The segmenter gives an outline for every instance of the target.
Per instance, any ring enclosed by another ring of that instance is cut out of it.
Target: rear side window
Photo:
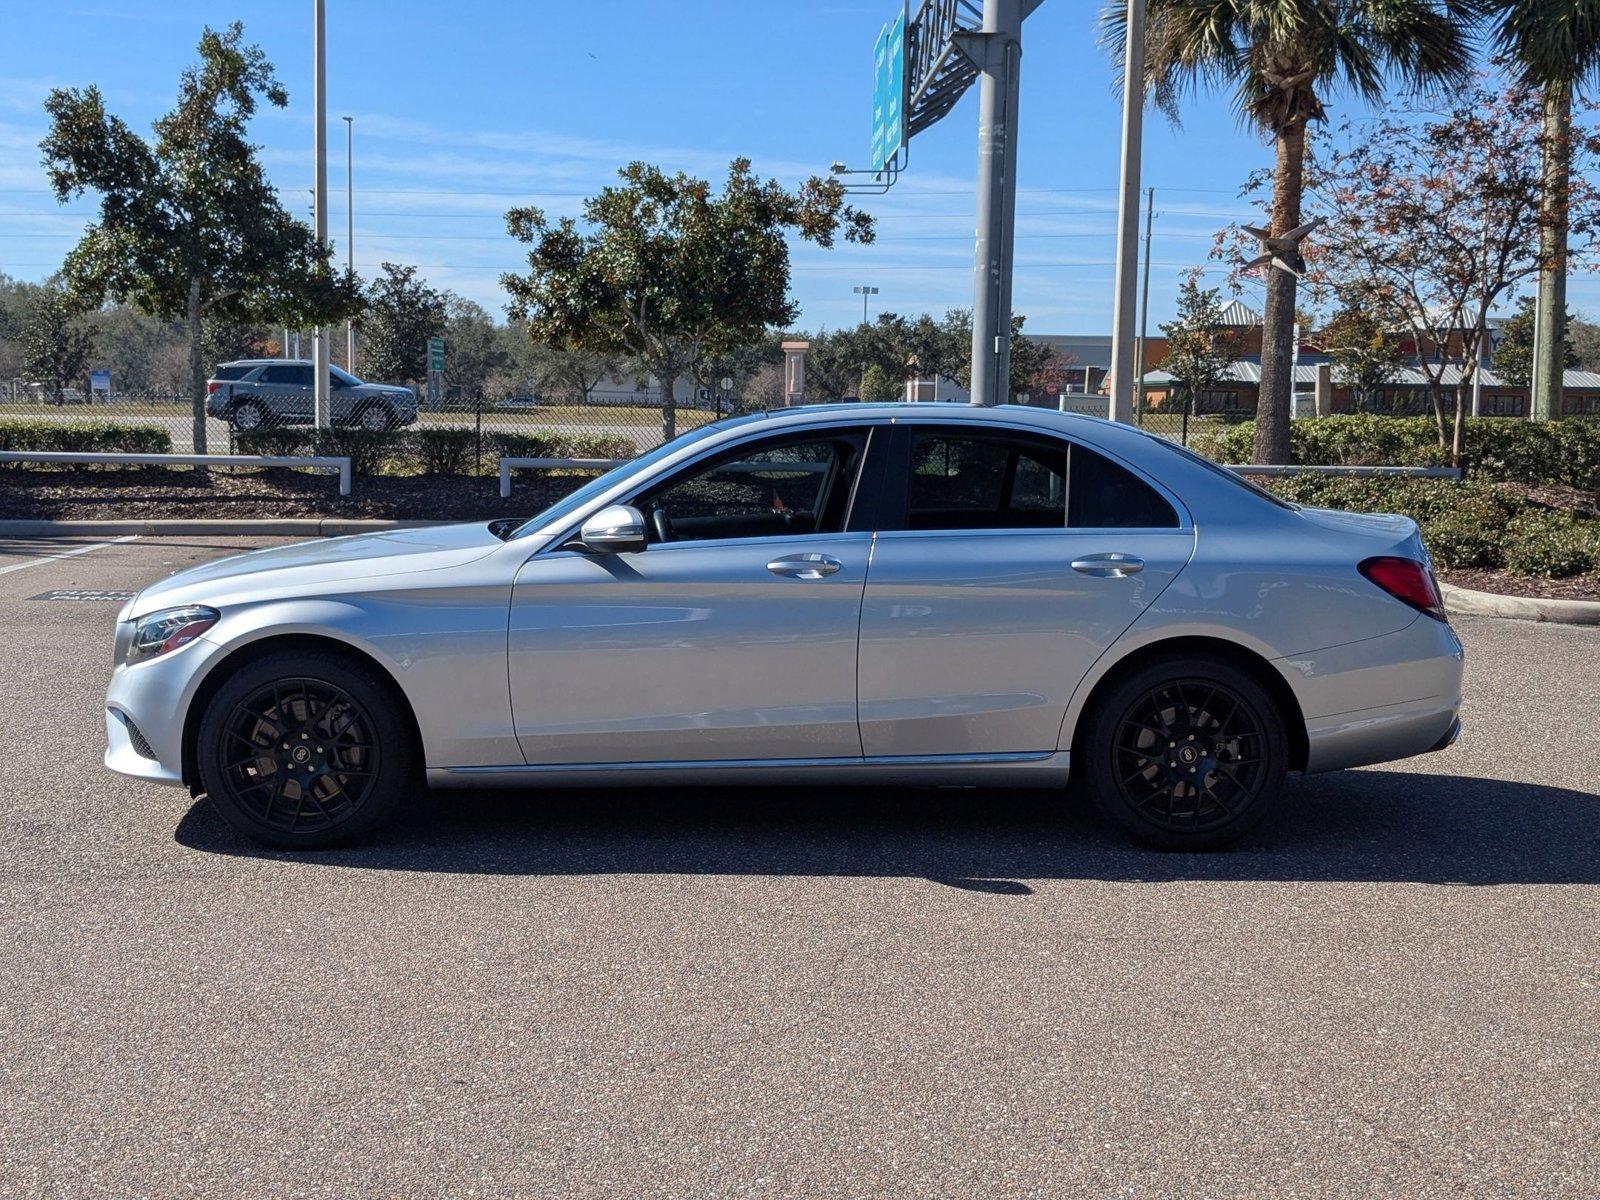
[[[1080,528],[1170,528],[1180,523],[1171,505],[1152,488],[1129,471],[1104,456],[1074,443],[1071,453],[1068,526]]]
[[[1066,446],[1010,439],[977,437],[964,433],[917,429],[912,432],[907,504],[907,528],[916,529],[1061,528],[1065,522]]]
[[[1093,450],[1050,438],[935,427],[913,427],[910,432],[903,525],[888,526],[917,530],[942,530],[1088,528],[1170,528],[1180,525],[1176,511],[1159,493],[1131,472]]]
[[[241,379],[248,374],[251,368],[244,366],[223,366],[216,369],[211,378],[220,381],[232,381]]]
[[[281,384],[308,387],[312,386],[312,367],[304,364],[279,364],[265,368],[259,380],[264,383]]]

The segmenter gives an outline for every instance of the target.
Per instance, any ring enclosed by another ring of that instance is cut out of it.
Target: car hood
[[[143,589],[122,615],[126,619],[176,605],[194,603],[220,605],[290,592],[314,591],[321,586],[337,591],[354,581],[407,572],[441,570],[468,564],[505,545],[486,521],[322,539],[243,553],[180,571]]]

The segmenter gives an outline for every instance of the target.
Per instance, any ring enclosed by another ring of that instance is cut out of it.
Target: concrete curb
[[[0,537],[68,537],[137,535],[150,536],[275,536],[328,537],[451,523],[444,521],[326,518],[269,518],[220,520],[194,519],[126,520],[0,520]]]
[[[1447,612],[1452,616],[1465,615],[1583,625],[1600,625],[1600,601],[1572,600],[1511,596],[1468,589],[1441,582],[1440,587]]]

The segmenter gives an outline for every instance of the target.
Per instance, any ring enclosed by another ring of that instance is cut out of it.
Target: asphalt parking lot
[[[104,773],[102,705],[117,593],[260,540],[138,539],[113,544],[0,541],[0,1196],[485,1196],[1596,1196],[1600,1180],[1600,631],[1478,619],[1457,622],[1469,652],[1463,738],[1449,751],[1402,763],[1297,782],[1289,815],[1241,849],[1211,857],[1131,850],[1082,809],[1055,796],[976,789],[423,794],[382,846],[300,857],[258,851],[235,839],[202,801]]]

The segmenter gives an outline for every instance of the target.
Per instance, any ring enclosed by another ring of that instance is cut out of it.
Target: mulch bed
[[[418,519],[445,522],[533,515],[592,476],[524,473],[515,477],[512,498],[500,500],[497,478],[394,476],[357,477],[350,498],[338,496],[337,476],[284,470],[248,471],[214,468],[202,476],[193,471],[159,467],[142,469],[0,470],[0,519],[106,520],[119,519],[230,519],[319,517]]]
[[[1600,600],[1600,575],[1589,575],[1564,579],[1549,579],[1515,574],[1501,570],[1475,569],[1452,569],[1439,572],[1439,578],[1444,582],[1460,587],[1478,591],[1525,597],[1578,600]]]

